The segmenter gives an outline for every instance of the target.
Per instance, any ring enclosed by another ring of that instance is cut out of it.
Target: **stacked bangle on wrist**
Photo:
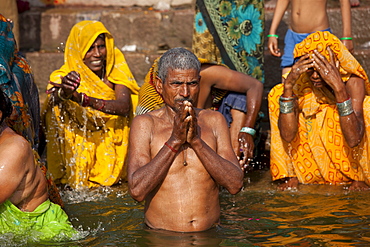
[[[340,40],[352,40],[354,38],[350,37],[344,37],[340,38]]]
[[[296,99],[297,98],[293,95],[290,97],[286,97],[280,96],[279,101],[280,109],[280,113],[285,114],[292,113],[294,108],[294,99]]]
[[[254,136],[256,134],[256,130],[252,128],[248,127],[242,127],[240,131],[241,132],[242,132],[252,135],[250,136]]]
[[[276,34],[270,34],[266,36],[269,37],[274,37],[278,38],[280,37]]]
[[[293,93],[293,95],[289,97],[280,96],[279,100],[282,101],[291,101],[297,98],[296,97]]]
[[[295,102],[291,101],[286,102],[280,101],[280,113],[285,114],[292,113],[294,108],[294,103]]]
[[[336,103],[338,110],[339,115],[342,116],[346,116],[352,114],[354,112],[352,104],[352,102],[351,98],[350,98],[345,101],[340,103]]]
[[[63,101],[65,101],[71,99],[72,95],[68,96],[70,97],[65,98],[61,95],[61,91],[64,89],[60,88],[59,87],[57,94],[59,98]]]

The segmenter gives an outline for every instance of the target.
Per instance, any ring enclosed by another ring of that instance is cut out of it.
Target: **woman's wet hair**
[[[99,34],[97,38],[103,38],[101,39],[105,40],[105,35],[106,34],[103,33]]]
[[[158,63],[158,76],[162,81],[164,83],[168,73],[169,69],[176,69],[185,70],[194,69],[200,72],[201,64],[196,56],[191,52],[184,48],[178,47],[179,48],[174,48],[169,50],[163,54]]]
[[[2,116],[0,120],[0,124],[2,124],[4,120],[5,119],[11,115],[13,109],[12,104],[8,96],[7,96],[0,87],[0,111],[2,112]]]

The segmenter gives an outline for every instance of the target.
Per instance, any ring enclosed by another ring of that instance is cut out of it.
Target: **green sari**
[[[198,57],[225,64],[230,68],[249,75],[264,83],[264,70],[263,65],[264,59],[263,55],[264,49],[264,6],[262,0],[197,0],[194,26],[193,45],[193,51]]]

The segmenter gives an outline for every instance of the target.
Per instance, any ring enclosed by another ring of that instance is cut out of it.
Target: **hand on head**
[[[311,73],[317,73],[321,78],[321,80],[325,81],[330,87],[334,88],[338,82],[341,82],[341,79],[339,71],[339,62],[330,47],[326,47],[329,54],[330,63],[327,58],[315,49],[312,53],[306,54],[299,58],[299,60],[293,65],[290,73],[285,81],[285,85],[290,85],[288,84],[294,85],[295,83],[303,73],[307,72],[312,69],[314,71]]]
[[[313,63],[313,68],[319,73],[321,77],[331,88],[335,89],[335,88],[338,84],[339,83],[343,83],[339,71],[339,62],[330,47],[326,47],[329,54],[330,62],[329,62],[327,58],[321,54],[316,50],[314,50],[312,55]]]
[[[293,65],[291,71],[288,76],[284,83],[285,85],[290,84],[294,85],[295,83],[303,73],[307,72],[308,69],[313,67],[313,60],[310,55],[311,54],[306,54],[302,56],[301,56],[297,62]]]

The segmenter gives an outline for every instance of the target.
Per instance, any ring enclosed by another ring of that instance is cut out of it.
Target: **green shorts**
[[[0,234],[11,233],[18,235],[31,234],[37,239],[46,241],[53,240],[62,240],[71,239],[72,236],[77,233],[70,222],[67,215],[59,205],[53,203],[48,200],[40,205],[32,212],[23,212],[8,200],[0,205]]]

